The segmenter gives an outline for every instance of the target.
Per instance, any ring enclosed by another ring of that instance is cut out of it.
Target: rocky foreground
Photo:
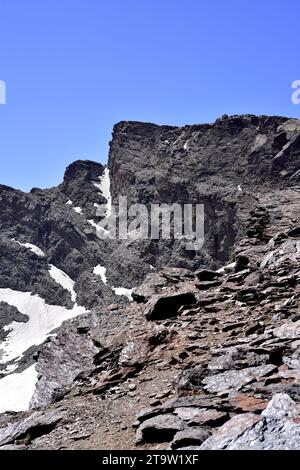
[[[90,313],[64,323],[55,337],[51,337],[39,350],[37,364],[39,380],[32,402],[35,409],[28,412],[2,414],[0,420],[0,449],[300,449],[300,312],[299,305],[300,283],[300,192],[295,189],[274,192],[277,203],[262,194],[258,195],[258,202],[249,215],[249,234],[236,245],[230,264],[219,270],[201,269],[195,272],[182,268],[167,268],[147,276],[143,284],[134,291],[132,303],[124,306],[116,304],[94,310]]]

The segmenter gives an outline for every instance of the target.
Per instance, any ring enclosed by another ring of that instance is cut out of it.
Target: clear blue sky
[[[89,159],[105,162],[113,123],[122,120],[138,120],[177,125],[212,121],[222,114],[252,113],[259,114],[277,114],[300,117],[300,107],[291,103],[291,82],[300,78],[299,56],[300,52],[300,0],[42,0],[0,0],[0,79],[7,83],[7,105],[0,105],[0,133],[1,183],[28,190],[33,186],[44,187],[56,185],[61,179],[66,165],[78,158]]]

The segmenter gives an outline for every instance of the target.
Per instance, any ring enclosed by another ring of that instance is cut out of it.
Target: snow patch
[[[75,317],[86,312],[84,307],[79,306],[75,303],[71,310],[61,306],[49,305],[38,295],[34,295],[29,292],[21,292],[6,288],[0,288],[0,300],[14,306],[22,313],[29,317],[29,321],[25,323],[16,322],[14,321],[10,324],[4,327],[4,331],[10,331],[1,344],[0,357],[0,363],[4,364],[7,362],[20,358],[25,351],[34,345],[38,345],[44,342],[52,331],[60,326],[64,321]]]
[[[106,205],[106,212],[105,217],[110,217],[110,216],[112,212],[112,201],[111,192],[110,185],[111,187],[110,180],[110,170],[107,168],[105,168],[103,173],[104,174],[99,177],[100,182],[98,183],[93,183],[94,186],[100,191],[101,195],[105,198],[107,202]]]
[[[40,248],[33,244],[29,243],[22,243],[18,241],[13,238],[13,239],[10,240],[20,245],[25,247],[33,252],[38,256],[43,257],[45,257],[45,254]]]
[[[49,275],[60,285],[66,290],[70,292],[72,301],[75,302],[76,300],[76,293],[74,289],[75,282],[63,271],[53,265],[50,265]]]
[[[241,185],[238,185],[238,189],[237,187],[238,191],[242,191]]]
[[[130,302],[131,301],[133,300],[132,295],[133,289],[131,289],[119,287],[118,288],[112,287],[112,289],[118,297],[119,296],[126,296]]]
[[[236,262],[232,262],[234,263],[231,263],[217,270],[216,272],[223,274],[224,273],[232,271],[235,267],[236,266]]]
[[[80,207],[74,207],[73,209],[76,213],[81,214],[82,214],[82,208]]]
[[[107,282],[106,271],[107,271],[105,267],[100,265],[98,265],[94,268],[93,273],[100,276],[103,283],[106,284],[107,284]]]
[[[7,411],[24,411],[28,410],[31,398],[32,398],[38,378],[38,374],[34,364],[22,372],[9,375],[0,380],[0,413]]]
[[[73,205],[73,202],[69,199],[66,203],[66,205]]]

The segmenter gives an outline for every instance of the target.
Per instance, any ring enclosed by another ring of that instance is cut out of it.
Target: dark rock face
[[[162,268],[166,265],[194,268],[202,264],[214,267],[220,266],[217,261],[224,263],[230,258],[230,251],[235,241],[245,229],[247,214],[257,206],[256,196],[258,188],[263,191],[268,191],[273,186],[279,188],[288,186],[299,182],[298,162],[299,148],[297,137],[299,133],[299,121],[278,117],[235,116],[231,117],[225,116],[211,125],[188,126],[181,128],[131,122],[121,122],[114,127],[113,137],[110,148],[109,163],[112,180],[112,192],[115,202],[119,195],[126,195],[131,203],[171,203],[176,202],[204,203],[206,216],[205,243],[204,249],[189,258],[182,250],[182,244],[175,241],[169,245],[165,243],[154,243],[147,248],[156,260],[155,266]],[[262,230],[269,212],[257,213],[257,220],[252,230]],[[282,151],[285,157],[278,160],[278,154]],[[158,259],[155,255],[158,250],[161,254]]]
[[[18,322],[27,322],[29,317],[19,312],[17,308],[8,304],[5,302],[0,302],[0,341],[3,341],[6,336],[7,336],[8,332],[3,329],[3,327],[7,326],[13,322],[13,321]]]
[[[163,319],[173,317],[177,315],[180,308],[189,305],[196,303],[196,298],[194,294],[190,292],[182,292],[163,296],[154,296],[148,303],[145,308],[144,314],[148,320],[152,319],[153,320]]]
[[[300,259],[299,230],[300,224],[299,121],[278,117],[239,116],[222,118],[214,124],[179,128],[149,124],[123,122],[115,126],[110,147],[109,163],[112,198],[116,204],[119,195],[127,195],[129,203],[205,203],[205,244],[199,252],[186,251],[182,240],[100,240],[94,226],[102,217],[96,209],[107,201],[100,193],[99,183],[105,172],[101,164],[78,161],[68,167],[62,185],[48,190],[33,189],[28,195],[4,186],[0,187],[0,335],[5,339],[10,322],[29,322],[27,315],[1,298],[3,291],[30,292],[41,297],[49,305],[73,309],[76,302],[91,311],[63,323],[43,345],[34,347],[22,361],[22,370],[35,361],[38,379],[29,412],[0,415],[0,445],[14,448],[20,439],[24,448],[133,448],[139,446],[183,449],[282,449],[299,448],[300,319],[299,305]],[[68,289],[50,275],[51,265],[69,275]],[[115,294],[115,287],[133,288],[133,302]]]

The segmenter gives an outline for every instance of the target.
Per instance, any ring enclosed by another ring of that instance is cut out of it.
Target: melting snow
[[[39,248],[37,246],[30,243],[22,243],[14,239],[11,239],[11,241],[13,241],[18,244],[25,247],[33,252],[38,256],[43,257],[45,257],[45,253]]]
[[[107,271],[105,267],[100,265],[98,265],[94,268],[93,273],[100,276],[103,283],[106,284],[107,284],[107,282],[106,271]]]
[[[1,373],[3,373],[5,375],[13,372],[18,368],[18,364],[14,363],[12,364],[10,364],[6,366],[5,370],[2,370]]]
[[[14,322],[4,327],[5,331],[10,331],[1,345],[2,354],[0,363],[5,363],[20,357],[27,349],[34,345],[38,345],[44,342],[50,333],[61,325],[65,320],[70,319],[86,312],[85,308],[75,304],[71,310],[64,307],[46,304],[45,300],[41,298],[37,295],[33,295],[29,292],[21,292],[9,289],[0,288],[0,300],[16,307],[22,313],[29,317],[29,321],[25,323]]]
[[[76,213],[81,214],[82,214],[82,208],[80,207],[74,207],[73,209]]]
[[[11,411],[24,411],[28,409],[30,401],[34,392],[36,383],[38,378],[38,374],[34,364],[22,372],[9,375],[0,380],[0,413],[10,410]]]
[[[96,188],[100,190],[101,195],[105,198],[107,202],[106,207],[106,212],[105,216],[109,218],[112,212],[112,200],[110,186],[110,174],[109,176],[110,170],[107,168],[105,168],[102,176],[99,177],[100,183],[93,183]]]
[[[74,289],[75,282],[63,271],[53,265],[50,265],[49,275],[60,285],[66,290],[68,290],[71,294],[71,298],[74,303],[76,300],[76,293]]]
[[[133,289],[131,289],[119,287],[118,288],[112,287],[112,289],[118,297],[119,296],[125,296],[131,301],[133,300],[132,295]]]

